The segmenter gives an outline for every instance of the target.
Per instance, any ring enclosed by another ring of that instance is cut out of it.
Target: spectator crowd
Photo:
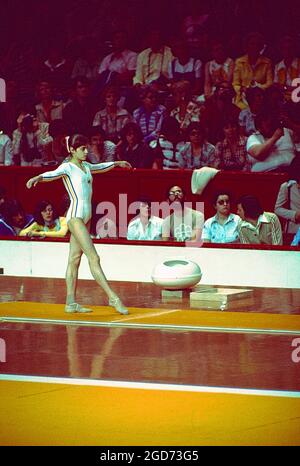
[[[299,163],[300,125],[300,105],[297,101],[297,80],[300,76],[300,53],[298,35],[283,32],[272,45],[261,32],[251,30],[244,35],[238,48],[233,40],[228,40],[209,25],[218,20],[198,2],[192,2],[194,8],[183,17],[178,31],[165,32],[169,29],[150,21],[147,30],[142,33],[138,45],[131,46],[128,28],[117,25],[111,29],[110,47],[104,52],[92,38],[78,40],[78,55],[72,57],[63,40],[51,40],[42,57],[35,54],[33,40],[16,40],[0,57],[0,76],[6,83],[6,100],[0,103],[0,166],[57,166],[68,156],[66,137],[72,134],[83,134],[90,139],[88,158],[89,163],[126,160],[135,168],[154,170],[193,170],[208,167],[220,170],[255,172],[288,173],[289,181],[281,186],[273,213],[265,212],[253,193],[239,200],[237,214],[230,211],[230,194],[217,192],[213,204],[217,215],[204,221],[199,234],[197,215],[193,216],[191,231],[178,234],[174,221],[177,212],[171,220],[169,232],[165,231],[165,220],[151,215],[151,200],[141,198],[138,217],[128,226],[128,239],[165,239],[198,240],[202,237],[205,242],[268,244],[282,244],[282,232],[296,235],[300,225]],[[1,208],[0,234],[10,233],[34,236],[64,236],[67,232],[63,217],[58,216],[49,200],[38,206],[31,225],[21,206],[7,203],[6,209]],[[179,186],[169,189],[168,201],[173,188],[177,202],[182,205],[184,194]],[[184,224],[185,211],[181,209]]]

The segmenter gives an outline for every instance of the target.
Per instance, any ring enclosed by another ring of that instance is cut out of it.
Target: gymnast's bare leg
[[[128,314],[128,310],[124,306],[114,291],[110,287],[105,276],[100,264],[100,260],[90,236],[89,231],[89,224],[85,225],[81,218],[73,218],[68,222],[68,226],[71,233],[69,259],[66,274],[67,295],[66,302],[66,306],[69,306],[76,302],[76,291],[78,275],[78,271],[81,259],[82,253],[86,255],[89,263],[89,267],[93,277],[102,288],[108,297],[109,299],[109,304],[122,314]]]

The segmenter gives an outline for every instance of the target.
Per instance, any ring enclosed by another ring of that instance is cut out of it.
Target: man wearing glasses
[[[183,189],[178,186],[173,186],[167,191],[168,202],[173,213],[165,218],[162,225],[162,236],[163,240],[173,240],[182,242],[187,241],[193,241],[197,242],[201,240],[201,235],[204,222],[204,217],[203,213],[197,210],[193,210],[185,201],[185,194]]]
[[[239,242],[239,225],[241,221],[240,217],[230,212],[231,208],[230,195],[226,192],[220,191],[215,194],[213,201],[213,205],[216,211],[216,215],[210,218],[205,221],[202,236],[202,240],[206,243],[232,243]]]

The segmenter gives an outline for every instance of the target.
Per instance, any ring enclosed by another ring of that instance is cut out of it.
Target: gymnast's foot
[[[65,312],[68,313],[89,313],[93,312],[91,309],[82,307],[77,303],[73,303],[69,304],[66,304],[65,308]]]
[[[109,299],[109,305],[115,308],[119,313],[124,315],[128,315],[128,309],[126,308],[125,307],[122,302],[118,296],[116,296],[114,297]]]

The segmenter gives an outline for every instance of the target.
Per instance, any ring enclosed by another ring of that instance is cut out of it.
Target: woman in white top
[[[109,299],[109,305],[114,307],[120,314],[128,314],[128,310],[124,306],[119,298],[110,287],[103,272],[100,264],[100,260],[89,234],[91,215],[92,177],[91,173],[103,173],[117,166],[125,168],[131,168],[130,164],[123,161],[102,163],[93,165],[85,161],[87,157],[88,151],[87,147],[88,141],[86,137],[81,135],[73,135],[69,141],[69,148],[70,156],[69,160],[61,164],[56,170],[50,171],[34,177],[29,180],[26,185],[28,189],[40,182],[51,181],[62,178],[70,199],[70,205],[66,217],[69,229],[71,234],[70,241],[69,259],[66,274],[67,295],[65,311],[70,313],[77,312],[91,312],[91,310],[81,307],[76,301],[76,288],[79,268],[82,252],[87,256],[91,272],[95,280],[103,289]]]

